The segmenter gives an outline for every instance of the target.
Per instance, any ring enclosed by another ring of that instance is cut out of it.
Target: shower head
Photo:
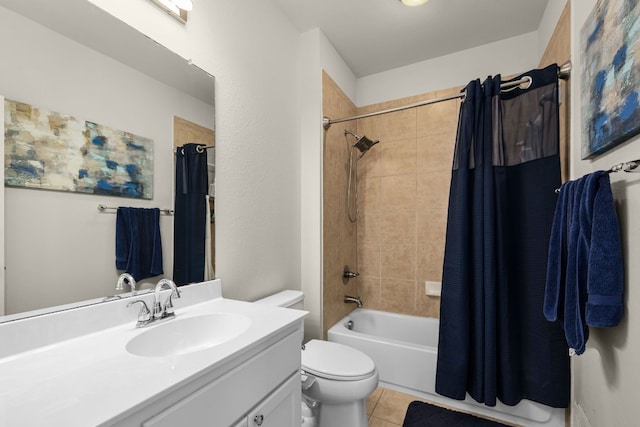
[[[356,138],[356,142],[352,146],[352,148],[356,148],[361,152],[360,157],[362,157],[371,147],[379,142],[379,140],[372,141],[372,140],[368,138],[364,135],[360,136],[350,131],[345,130],[345,135],[350,134]]]

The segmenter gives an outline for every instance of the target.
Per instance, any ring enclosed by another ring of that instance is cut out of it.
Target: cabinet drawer
[[[293,333],[230,371],[144,422],[142,427],[166,427],[185,426],[194,427],[203,426],[226,427],[231,425],[266,396],[294,372],[298,372],[300,367],[300,337],[299,333]]]

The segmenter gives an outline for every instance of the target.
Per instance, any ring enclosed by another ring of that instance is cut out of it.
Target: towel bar
[[[116,211],[117,211],[118,207],[109,207],[102,204],[98,204],[97,207],[98,211],[103,212],[103,213],[111,210]],[[160,209],[160,213],[163,214],[168,215],[172,215],[174,214],[174,210],[170,209]]]

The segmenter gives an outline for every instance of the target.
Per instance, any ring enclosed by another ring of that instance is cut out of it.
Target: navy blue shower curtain
[[[205,255],[206,211],[208,208],[206,198],[208,187],[207,156],[206,151],[201,153],[197,151],[198,144],[186,144],[176,149],[175,201],[174,216],[174,257],[173,280],[178,285],[204,281]]]
[[[467,393],[477,401],[493,407],[498,399],[508,405],[515,405],[523,398],[555,407],[567,407],[569,399],[569,372],[568,349],[559,324],[545,321],[543,307],[548,243],[557,196],[554,190],[560,186],[559,123],[557,65],[525,73],[534,80],[528,89],[519,88],[501,92],[501,76],[489,77],[482,85],[479,80],[470,82],[466,89],[466,97],[461,106],[452,173],[443,273],[436,387],[437,393],[456,399],[464,399]]]

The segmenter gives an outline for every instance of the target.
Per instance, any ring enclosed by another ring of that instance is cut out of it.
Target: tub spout
[[[363,307],[363,303],[362,302],[361,297],[344,296],[344,302],[347,303],[353,303],[357,304],[358,309],[359,308]]]

